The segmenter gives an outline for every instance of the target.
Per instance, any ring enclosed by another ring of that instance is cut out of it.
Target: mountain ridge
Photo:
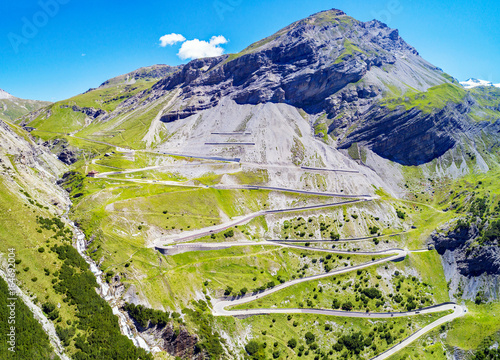
[[[15,98],[12,95],[2,89],[0,89],[0,99],[10,99]]]
[[[0,119],[2,120],[13,121],[18,118],[33,111],[35,111],[51,103],[47,101],[31,100],[23,99],[16,97],[5,91],[0,88]]]
[[[441,156],[461,142],[462,133],[476,127],[482,121],[494,122],[497,113],[494,104],[483,100],[492,98],[476,92],[468,94],[455,79],[420,57],[417,51],[400,37],[398,31],[377,20],[362,22],[350,17],[340,10],[334,9],[317,13],[293,23],[270,36],[247,47],[239,53],[194,60],[176,67],[161,65],[150,66],[106,81],[98,88],[56,104],[49,109],[22,119],[23,124],[42,130],[49,130],[61,122],[59,116],[71,119],[67,124],[65,132],[93,136],[104,141],[128,143],[132,147],[158,147],[174,151],[183,149],[165,140],[177,138],[178,122],[188,118],[222,110],[222,104],[230,104],[255,106],[268,103],[282,104],[303,110],[316,135],[323,137],[326,143],[345,150],[355,143],[372,150],[384,158],[406,165],[417,165],[427,163]],[[220,150],[206,147],[203,151],[225,156]],[[234,122],[243,121],[235,112]],[[380,124],[376,133],[372,131],[374,125]],[[424,127],[411,125],[426,122]],[[206,133],[205,142],[211,142]],[[406,120],[393,121],[395,117]]]
[[[476,87],[484,86],[489,87],[495,87],[500,88],[500,83],[496,84],[490,81],[483,80],[474,78],[470,78],[465,81],[460,82],[460,83],[464,88],[469,89]]]

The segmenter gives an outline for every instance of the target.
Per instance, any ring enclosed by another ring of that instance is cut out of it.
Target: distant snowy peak
[[[465,88],[468,89],[480,86],[484,86],[491,87],[489,86],[499,87],[500,89],[500,84],[494,84],[490,81],[483,80],[472,78],[471,78],[467,80],[459,83]]]
[[[0,99],[11,99],[15,97],[10,94],[1,89],[0,90]]]

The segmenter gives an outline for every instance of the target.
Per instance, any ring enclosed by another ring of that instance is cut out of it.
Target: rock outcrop
[[[434,231],[431,236],[430,242],[434,245],[436,250],[442,257],[445,275],[450,285],[450,295],[472,300],[480,293],[486,299],[498,299],[500,288],[500,247],[497,241],[479,244],[477,240],[480,234],[478,226],[480,222],[477,223],[473,223],[468,227],[459,227],[453,230],[449,229],[445,229],[442,231]]]
[[[44,146],[51,150],[50,151],[56,155],[58,159],[67,165],[71,165],[77,161],[81,152],[76,149],[71,147],[65,139],[52,139],[54,140],[47,141],[42,144]]]
[[[158,347],[162,350],[168,352],[170,355],[184,359],[197,360],[202,360],[206,358],[206,353],[197,346],[199,339],[195,334],[191,334],[183,325],[175,325],[171,322],[164,327],[152,326],[145,328],[141,327],[138,323],[134,322],[137,329],[140,333],[142,337],[152,345]]]
[[[80,112],[84,114],[88,117],[92,119],[94,119],[98,118],[98,117],[106,114],[106,111],[102,109],[98,109],[91,107],[80,107],[76,105],[71,106],[69,105],[62,105],[61,108],[70,108],[75,112]]]
[[[450,103],[443,109],[427,113],[415,107],[405,111],[404,105],[394,110],[384,107],[374,106],[364,115],[357,128],[350,133],[339,144],[339,148],[348,148],[355,143],[368,147],[380,156],[404,165],[414,166],[426,163],[442,155],[455,146],[459,140],[460,134],[471,127],[467,118],[469,107],[465,103],[458,104]]]

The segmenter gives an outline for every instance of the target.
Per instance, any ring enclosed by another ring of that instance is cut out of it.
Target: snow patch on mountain
[[[468,89],[480,86],[485,86],[490,87],[488,86],[499,87],[500,89],[500,84],[494,84],[490,81],[483,80],[479,79],[471,78],[467,80],[459,83],[465,88]]]

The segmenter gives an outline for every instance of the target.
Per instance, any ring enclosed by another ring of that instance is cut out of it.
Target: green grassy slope
[[[444,108],[449,102],[460,103],[466,95],[466,90],[459,86],[447,83],[429,88],[426,92],[409,92],[400,97],[389,98],[384,100],[381,105],[393,110],[400,106],[404,106],[405,110],[408,110],[415,107],[427,113]]]
[[[11,99],[0,99],[0,120],[13,121],[31,112],[39,109],[50,104],[49,102],[32,100],[27,100],[16,98]]]

